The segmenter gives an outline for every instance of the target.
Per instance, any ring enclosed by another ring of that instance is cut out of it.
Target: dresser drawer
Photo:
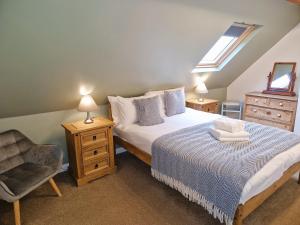
[[[262,108],[254,106],[248,105],[246,107],[245,116],[256,117],[254,118],[270,120],[277,122],[290,123],[291,123],[293,118],[293,113],[289,111],[283,111],[279,110]]]
[[[280,109],[285,110],[294,111],[296,110],[296,106],[297,106],[296,102],[288,101],[277,99],[270,99],[270,104],[268,105],[272,108]]]
[[[295,102],[282,99],[277,99],[267,98],[261,97],[247,96],[246,100],[246,104],[271,108],[285,110],[291,111],[295,111],[297,106],[297,103]]]
[[[282,129],[291,131],[292,129],[292,127],[290,125],[277,123],[275,122],[264,120],[262,120],[250,117],[245,117],[244,120],[251,122],[253,122],[269,126],[280,128]]]
[[[88,161],[101,158],[107,157],[109,153],[108,145],[104,145],[104,146],[93,148],[84,149],[82,155],[83,155],[83,159],[84,161]]]
[[[103,145],[107,144],[108,140],[107,129],[96,129],[96,130],[84,132],[83,131],[80,135],[81,144],[82,148],[84,148],[88,147],[92,145]]]
[[[98,172],[105,169],[109,168],[109,158],[107,157],[103,159],[101,159],[95,160],[90,162],[87,164],[84,163],[84,173],[85,175],[89,175],[89,174]]]
[[[269,99],[267,98],[252,96],[247,96],[246,99],[246,104],[249,104],[259,106],[268,107],[269,105]]]

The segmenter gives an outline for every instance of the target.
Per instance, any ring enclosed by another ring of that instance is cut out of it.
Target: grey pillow
[[[178,90],[174,90],[166,91],[164,93],[165,99],[165,103],[166,115],[170,117],[171,116],[185,112],[185,97],[184,90],[182,89],[176,89]]]
[[[160,104],[159,100],[159,96],[155,96],[155,97],[136,99],[133,102],[135,106],[136,107],[138,124],[142,126],[149,126],[159,124],[164,122],[164,119],[161,117],[159,108]]]

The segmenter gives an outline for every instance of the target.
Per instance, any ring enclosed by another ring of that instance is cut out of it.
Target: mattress
[[[200,124],[211,122],[216,119],[222,117],[221,115],[208,113],[186,108],[186,113],[180,114],[170,117],[166,117],[164,123],[152,126],[140,126],[136,124],[132,124],[126,127],[116,126],[115,131],[116,135],[140,149],[151,155],[151,147],[153,142],[159,137],[165,134],[173,132],[183,128],[189,127]],[[300,160],[300,144],[299,144],[278,155],[271,160],[246,183],[241,196],[240,203],[243,204],[248,200],[272,185],[275,181],[279,179],[287,169]]]

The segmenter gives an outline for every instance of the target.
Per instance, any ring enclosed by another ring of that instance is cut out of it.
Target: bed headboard
[[[112,104],[108,103],[108,118],[113,121],[112,112],[111,105]]]

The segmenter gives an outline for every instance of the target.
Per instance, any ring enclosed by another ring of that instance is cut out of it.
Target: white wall
[[[250,91],[261,91],[266,89],[267,81],[267,76],[272,69],[275,62],[297,62],[297,66],[296,71],[298,78],[300,73],[300,23],[283,38],[267,52],[261,57],[245,71],[235,80],[227,87],[227,99],[238,100],[244,100],[244,94]],[[295,81],[297,84],[299,83],[299,79]]]
[[[245,93],[252,91],[261,91],[266,89],[267,81],[267,76],[271,71],[273,67],[274,62],[296,62],[297,64],[296,72],[297,76],[295,91],[296,93],[300,92],[298,90],[300,78],[300,24],[299,24],[292,30],[275,45],[267,52],[261,57],[244,72],[235,80],[227,87],[227,100],[236,100],[243,101]],[[295,131],[300,132],[300,103],[298,106]]]

